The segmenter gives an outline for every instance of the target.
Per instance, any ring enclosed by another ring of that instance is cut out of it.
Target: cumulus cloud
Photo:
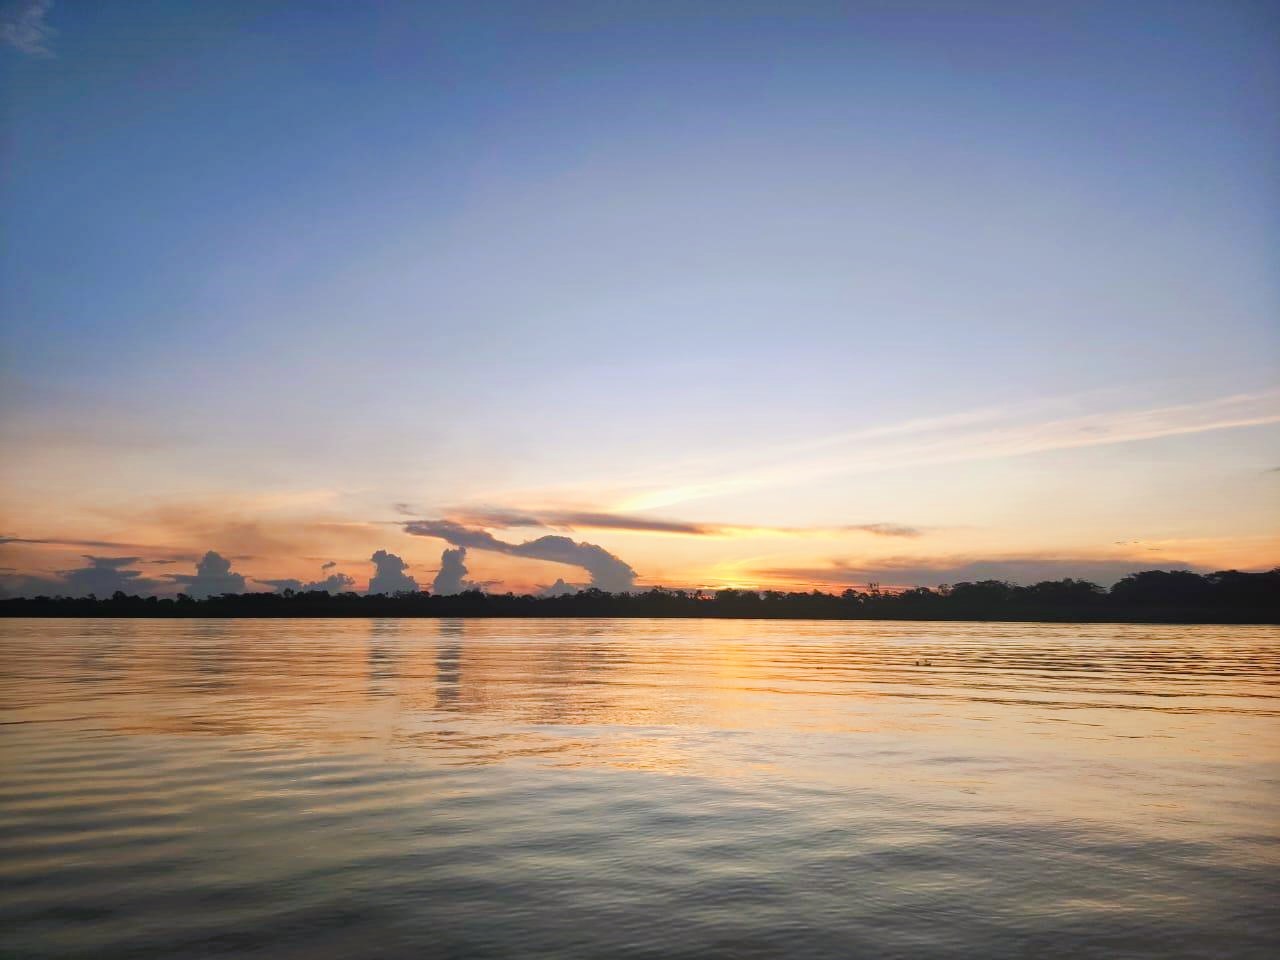
[[[432,592],[438,595],[452,595],[474,588],[472,584],[465,579],[468,569],[465,564],[466,548],[461,546],[454,548],[446,548],[441,555],[441,566],[433,582]]]
[[[591,576],[590,586],[611,592],[628,592],[634,587],[636,573],[628,564],[598,545],[574,541],[568,537],[550,535],[516,544],[499,540],[487,531],[469,528],[450,520],[417,520],[405,524],[405,531],[414,535],[439,538],[455,546],[502,553],[508,555],[549,561],[582,568]]]
[[[53,0],[12,0],[0,10],[0,41],[30,56],[49,57],[53,55],[47,43],[54,33],[47,23],[47,16]]]
[[[536,595],[540,597],[554,597],[568,595],[579,592],[581,588],[575,585],[566,583],[562,578],[558,578],[554,583],[539,590]]]
[[[245,579],[243,575],[231,572],[231,562],[215,551],[208,551],[196,564],[196,571],[195,575],[174,574],[169,576],[173,581],[183,586],[183,592],[197,600],[226,593],[245,593]]]
[[[306,582],[294,578],[268,579],[254,578],[258,582],[270,586],[279,593],[289,590],[296,592],[324,591],[333,594],[349,592],[355,590],[355,582],[352,577],[341,572],[337,572],[321,580]],[[323,565],[322,569],[330,568],[336,564],[331,563]]]
[[[341,572],[336,572],[322,580],[311,582],[304,587],[308,590],[323,590],[333,594],[355,591],[355,581],[353,577]]]
[[[415,592],[419,589],[416,580],[405,572],[407,566],[401,558],[384,550],[378,550],[370,558],[376,567],[374,576],[370,579],[368,593],[392,595],[401,592]]]

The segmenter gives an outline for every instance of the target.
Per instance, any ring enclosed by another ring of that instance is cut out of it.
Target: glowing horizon
[[[125,580],[175,590],[210,550],[229,562],[225,582],[369,585],[377,550],[404,559],[403,576],[427,586],[447,561],[450,580],[523,593],[555,582],[836,589],[870,580],[907,587],[990,573],[1019,580],[1057,574],[1106,581],[1140,568],[1269,569],[1280,562],[1280,313],[1274,93],[1280,86],[1271,19],[1247,7],[1102,8],[1077,20],[1016,6],[918,12],[887,5],[770,4],[746,7],[541,4],[469,8],[393,3],[298,18],[286,9],[173,3],[146,12],[40,2],[5,26],[0,62],[6,95],[0,306],[0,592]]]
[[[1108,583],[1138,569],[1270,569],[1280,553],[1280,539],[1273,533],[1245,533],[1232,537],[1198,536],[1133,537],[1106,541],[1105,527],[1090,541],[1078,535],[1040,546],[974,525],[915,524],[846,516],[843,523],[788,526],[693,520],[667,512],[655,514],[636,498],[567,509],[565,499],[544,491],[542,499],[560,506],[528,506],[492,490],[487,505],[441,507],[442,522],[493,539],[502,549],[473,548],[467,560],[474,584],[491,589],[533,593],[560,579],[583,586],[591,580],[584,568],[520,552],[493,531],[524,541],[543,536],[567,536],[579,544],[594,543],[627,563],[642,557],[634,566],[636,587],[836,589],[876,582],[896,588],[991,576],[1019,581],[1074,576]],[[143,518],[125,516],[99,528],[93,540],[61,530],[9,532],[0,548],[29,562],[22,575],[56,584],[83,557],[138,557],[121,568],[148,573],[148,564],[165,565],[151,592],[175,592],[182,587],[169,576],[210,549],[230,558],[251,590],[291,580],[313,585],[340,574],[350,589],[368,589],[371,552],[381,548],[408,559],[408,573],[425,589],[439,568],[438,552],[459,541],[414,528],[424,523],[407,502],[396,506],[400,519],[338,519],[350,496],[336,490],[272,490],[213,508],[162,507]],[[1276,390],[1237,396],[1172,409],[1099,414],[993,430],[988,423],[1008,416],[960,414],[917,423],[869,428],[840,439],[867,442],[876,438],[925,435],[915,448],[892,447],[878,465],[866,456],[813,470],[808,463],[754,475],[732,474],[725,485],[733,494],[754,487],[802,487],[817,475],[890,473],[927,464],[1031,458],[1057,450],[1178,441],[1188,435],[1249,429],[1275,422]],[[792,443],[792,450],[836,447],[830,437]],[[716,484],[706,482],[691,499],[715,500]],[[178,520],[202,519],[206,526],[183,529]],[[668,495],[657,500],[670,505],[681,498]],[[978,444],[963,428],[977,428]]]

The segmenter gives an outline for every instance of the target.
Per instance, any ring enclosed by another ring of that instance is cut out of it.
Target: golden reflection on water
[[[0,785],[0,922],[13,928],[23,956],[342,956],[366,953],[371,936],[388,956],[567,956],[844,955],[854,945],[873,955],[1206,955],[1269,956],[1278,931],[1272,903],[1280,892],[1280,629],[1264,627],[580,620],[62,621],[1,621],[4,785]]]
[[[809,761],[823,759],[821,744],[856,743],[859,738],[894,738],[916,752],[1038,754],[1049,742],[1058,758],[1154,762],[1196,755],[1253,762],[1280,760],[1277,688],[1277,631],[1273,628],[691,621],[512,621],[488,620],[216,621],[29,621],[6,629],[3,709],[18,722],[91,722],[121,734],[235,734],[322,745],[343,742],[425,753],[427,761],[485,763],[527,755],[562,764],[598,764],[721,776],[814,774]],[[733,740],[744,737],[768,749],[736,750]]]

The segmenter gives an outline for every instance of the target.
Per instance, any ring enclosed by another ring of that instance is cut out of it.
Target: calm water
[[[656,621],[19,621],[0,621],[3,778],[0,788],[0,950],[12,957],[610,957],[1275,956],[1280,937],[1280,628]]]

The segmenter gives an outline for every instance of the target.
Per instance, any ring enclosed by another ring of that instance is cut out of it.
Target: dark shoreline
[[[995,617],[841,617],[729,615],[711,614],[700,616],[632,614],[627,615],[503,614],[287,614],[274,615],[205,613],[165,615],[138,615],[107,613],[82,614],[72,613],[41,614],[19,613],[0,613],[0,620],[43,619],[150,620],[382,620],[391,619],[414,620],[664,620],[720,620],[774,622],[960,623],[1041,624],[1045,625],[1252,626],[1280,626],[1280,619],[1177,619],[1141,618],[1071,619]]]
[[[1107,590],[1088,582],[1068,579],[1023,586],[992,580],[944,587],[891,591],[847,589],[842,594],[724,589],[713,594],[656,588],[639,593],[612,594],[592,589],[554,597],[470,592],[441,596],[420,592],[395,595],[313,592],[224,594],[203,599],[129,596],[119,592],[109,598],[34,597],[0,599],[0,617],[194,618],[243,619],[315,618],[543,618],[851,620],[942,622],[1146,623],[1155,624],[1280,624],[1280,569],[1262,573],[1222,572],[1202,575],[1185,571],[1146,571],[1128,576]]]

